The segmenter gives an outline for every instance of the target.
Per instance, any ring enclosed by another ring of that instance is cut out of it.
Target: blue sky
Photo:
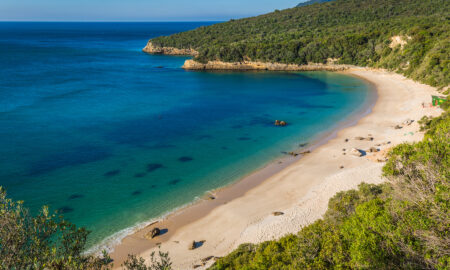
[[[283,9],[292,7],[305,0],[232,0],[222,1],[200,0],[0,0],[0,20],[5,21],[13,20],[18,21],[186,21],[225,20],[250,16],[266,13],[278,9]]]

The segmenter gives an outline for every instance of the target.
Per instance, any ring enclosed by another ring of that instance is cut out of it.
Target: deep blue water
[[[149,38],[192,29],[209,23],[0,23],[0,185],[6,187],[10,196],[22,200],[35,212],[44,204],[60,211],[71,221],[92,230],[90,245],[96,244],[107,237],[136,224],[160,216],[201,196],[207,191],[227,184],[281,156],[283,151],[290,151],[336,127],[354,113],[360,111],[370,95],[369,87],[363,80],[339,74],[323,72],[284,73],[268,72],[188,72],[180,68],[187,57],[155,56],[140,52]],[[283,128],[273,126],[274,119],[286,120],[290,125]]]

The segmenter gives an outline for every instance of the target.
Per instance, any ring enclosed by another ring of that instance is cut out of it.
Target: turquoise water
[[[283,155],[281,151],[290,151],[336,127],[363,106],[370,96],[369,86],[363,80],[339,74],[323,72],[284,73],[268,72],[189,72],[179,68],[187,57],[153,56],[140,52],[149,38],[191,29],[208,23],[0,23],[0,185],[6,187],[10,196],[22,200],[34,211],[45,204],[62,213],[71,221],[93,231],[88,242],[93,245],[116,233],[144,221],[150,220],[192,201],[207,191],[230,183]],[[275,119],[285,120],[290,124],[283,128],[272,125]]]

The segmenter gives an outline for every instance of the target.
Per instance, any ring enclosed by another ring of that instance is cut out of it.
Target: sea
[[[301,150],[363,112],[373,94],[370,85],[362,79],[338,73],[323,72],[219,72],[185,71],[181,67],[188,56],[148,55],[141,50],[150,38],[195,29],[215,22],[90,23],[32,22],[0,22],[0,184],[14,200],[22,200],[34,215],[38,213],[44,204],[78,226],[86,227],[91,233],[88,239],[88,248],[93,249],[117,242],[136,227],[161,217],[202,197],[209,191],[228,185],[284,156],[286,152]],[[274,126],[275,119],[288,122],[286,127]]]

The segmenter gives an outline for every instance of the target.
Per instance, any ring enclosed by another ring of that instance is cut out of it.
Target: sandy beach
[[[313,149],[311,153],[300,157],[288,159],[281,164],[276,162],[236,183],[214,193],[215,200],[206,199],[171,215],[157,223],[151,225],[124,238],[111,255],[117,268],[129,253],[140,255],[149,260],[151,252],[156,250],[169,251],[174,269],[204,269],[214,262],[214,257],[224,256],[243,243],[256,243],[279,238],[289,233],[295,233],[303,227],[321,218],[327,208],[328,200],[337,192],[356,188],[359,183],[380,183],[384,181],[381,175],[381,169],[384,164],[384,154],[391,148],[400,143],[418,141],[423,138],[423,133],[419,131],[418,120],[425,116],[436,116],[442,113],[440,109],[421,105],[431,103],[431,94],[438,94],[435,88],[412,81],[400,75],[384,71],[359,68],[354,68],[344,72],[349,75],[357,76],[373,84],[377,92],[377,99],[371,112],[364,116],[352,125],[341,129],[323,144]],[[151,240],[143,237],[155,227],[162,229],[164,234]],[[366,154],[358,157],[351,153],[354,148]],[[187,250],[194,240],[198,243],[195,250]],[[368,150],[375,147],[379,152],[373,153]],[[282,212],[284,215],[274,216],[273,212]]]

